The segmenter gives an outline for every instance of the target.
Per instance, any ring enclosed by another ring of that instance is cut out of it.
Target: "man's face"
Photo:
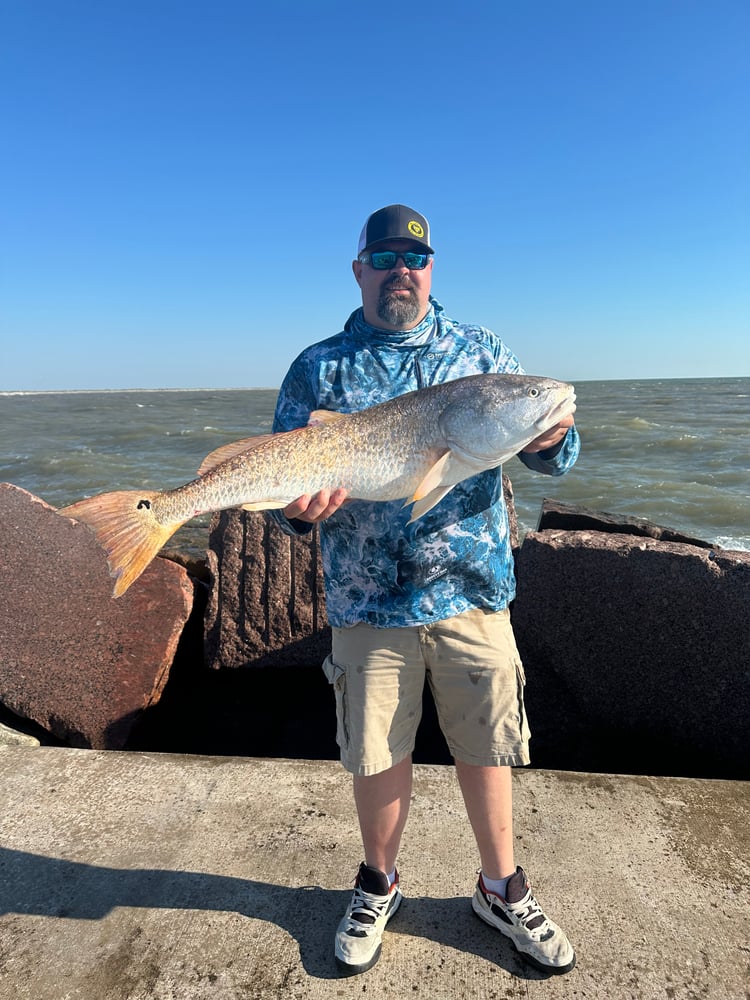
[[[425,268],[421,270],[409,270],[400,257],[394,267],[388,270],[376,270],[369,264],[363,264],[355,260],[352,265],[355,278],[361,289],[364,315],[365,320],[371,325],[393,331],[409,330],[418,325],[428,312],[433,260],[429,260]],[[410,251],[423,252],[423,248],[418,244],[402,238],[379,243],[370,249],[377,251],[388,250],[403,253]]]

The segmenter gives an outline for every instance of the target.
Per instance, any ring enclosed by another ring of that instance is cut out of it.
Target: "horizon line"
[[[210,392],[273,391],[278,392],[281,386],[201,386],[137,387],[122,388],[66,388],[44,389],[0,389],[0,396],[60,394],[135,393]],[[749,379],[750,375],[732,375],[656,376],[565,379],[562,380],[578,383],[593,382],[700,381],[734,379]]]

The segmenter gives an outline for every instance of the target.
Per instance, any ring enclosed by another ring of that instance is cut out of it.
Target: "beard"
[[[421,307],[415,291],[407,280],[400,278],[394,278],[381,288],[376,309],[378,317],[389,325],[397,328],[406,329],[415,324],[420,318]],[[405,289],[409,292],[408,296],[391,294],[393,289]]]

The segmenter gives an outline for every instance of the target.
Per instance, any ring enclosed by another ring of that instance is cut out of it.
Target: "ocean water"
[[[563,478],[551,478],[531,473],[515,458],[504,466],[512,481],[520,532],[535,529],[544,496],[617,515],[644,518],[725,548],[750,550],[750,378],[577,382],[577,423],[582,439],[582,453],[575,468]],[[224,443],[270,430],[277,391],[270,388],[36,393],[0,393],[0,480],[22,487],[57,507],[99,492],[118,489],[173,488],[193,478],[203,456]],[[169,547],[202,556],[207,543],[207,515],[179,529]]]

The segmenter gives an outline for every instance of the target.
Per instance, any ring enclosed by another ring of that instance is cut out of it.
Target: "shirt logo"
[[[408,231],[413,235],[418,238],[422,238],[424,235],[424,230],[421,224],[415,220],[410,220],[407,226]]]

